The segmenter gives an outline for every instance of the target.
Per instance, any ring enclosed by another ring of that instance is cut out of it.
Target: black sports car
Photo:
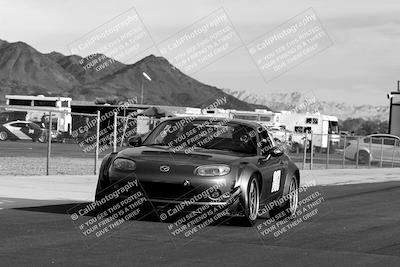
[[[283,210],[289,215],[294,214],[298,204],[298,190],[300,182],[300,176],[298,168],[282,150],[275,145],[266,127],[254,122],[234,119],[202,117],[178,117],[163,121],[145,137],[143,141],[138,137],[131,139],[129,144],[135,147],[125,149],[117,153],[108,154],[102,161],[96,192],[96,202],[104,197],[109,191],[118,189],[120,181],[137,180],[143,189],[150,203],[167,214],[172,216],[177,209],[170,206],[186,203],[178,211],[192,210],[197,207],[206,205],[213,206],[221,206],[229,203],[228,216],[240,216],[247,225],[254,225],[258,215],[268,210],[279,211]],[[118,197],[129,198],[129,190]]]

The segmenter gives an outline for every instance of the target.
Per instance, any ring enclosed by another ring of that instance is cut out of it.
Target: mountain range
[[[58,52],[42,53],[23,42],[10,43],[0,39],[0,103],[4,103],[6,94],[61,96],[68,96],[76,100],[93,101],[97,98],[117,97],[122,100],[135,98],[141,100],[141,88],[143,84],[144,97],[143,104],[197,107],[203,107],[212,103],[220,97],[226,97],[227,102],[219,107],[241,110],[253,110],[257,108],[268,109],[277,111],[286,110],[294,110],[298,112],[313,112],[318,111],[323,114],[334,115],[343,120],[347,118],[362,118],[368,120],[388,120],[389,106],[354,105],[329,101],[323,101],[316,98],[312,92],[268,93],[261,95],[251,94],[241,90],[221,89],[201,82],[183,73],[164,58],[150,55],[132,64],[124,64],[100,54],[93,55],[83,58],[77,55],[66,56]],[[151,82],[142,76],[145,71],[151,78]]]
[[[223,89],[226,93],[230,94],[243,101],[250,103],[267,106],[273,110],[279,111],[284,110],[300,112],[314,112],[318,111],[322,114],[333,115],[338,117],[339,119],[344,120],[348,118],[361,118],[365,120],[370,120],[387,121],[389,118],[389,105],[385,106],[381,105],[380,106],[368,105],[354,105],[343,103],[339,103],[332,101],[327,101],[321,100],[311,91],[302,93],[297,91],[286,93],[266,93],[262,95],[252,94],[242,90],[237,90]]]
[[[141,88],[143,84],[144,99],[143,104],[197,107],[204,107],[214,102],[221,97],[226,97],[226,104],[219,105],[222,108],[232,108],[242,110],[253,110],[257,108],[268,108],[262,105],[250,104],[240,100],[216,87],[205,84],[188,76],[172,65],[165,58],[150,55],[133,64],[124,64],[100,54],[92,55],[85,58],[75,55],[66,56],[57,52],[44,54],[23,42],[10,43],[6,41],[0,40],[0,99],[4,103],[4,95],[9,94],[59,96],[68,96],[76,100],[82,100],[93,101],[97,98],[106,98],[112,96],[125,100],[135,98],[141,100]],[[151,77],[151,82],[143,77],[143,71]]]

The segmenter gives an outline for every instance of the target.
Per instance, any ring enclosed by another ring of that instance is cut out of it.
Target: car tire
[[[370,160],[370,154],[366,151],[362,150],[360,151],[359,152],[358,159],[358,163],[361,164],[369,164]],[[357,155],[356,156],[357,158]]]
[[[287,216],[290,216],[295,214],[297,210],[299,201],[299,184],[295,175],[293,175],[290,182],[288,192],[288,198],[289,198],[285,203],[284,207],[283,208],[286,213]]]
[[[42,143],[46,142],[46,138],[47,139],[45,134],[42,134],[41,136],[37,138],[37,141],[41,143]]]
[[[247,193],[246,191],[248,201],[244,205],[244,219],[243,217],[242,225],[250,227],[254,225],[257,219],[259,209],[260,197],[260,190],[258,181],[255,175],[253,175],[249,180],[247,188]]]
[[[298,206],[299,198],[299,186],[298,179],[296,175],[293,175],[291,179],[290,180],[288,189],[287,193],[283,193],[282,197],[286,197],[286,195],[288,199],[280,206],[276,206],[269,211],[269,217],[272,218],[276,217],[280,219],[289,217],[295,214],[297,210]]]
[[[0,134],[0,141],[4,141],[7,140],[8,137],[7,132],[3,131],[1,131]]]

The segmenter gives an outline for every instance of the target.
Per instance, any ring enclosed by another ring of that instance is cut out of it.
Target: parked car
[[[286,152],[288,152],[292,150],[291,134],[293,134],[291,132],[286,130],[279,127],[270,127],[266,126],[268,130],[276,144],[278,146]]]
[[[400,162],[400,137],[394,135],[386,134],[373,134],[368,136],[353,140],[349,140],[346,144],[345,152],[348,159],[353,160],[357,160],[357,151],[358,153],[358,162],[361,164],[368,164],[374,162],[380,162],[381,160],[384,162]]]
[[[277,145],[282,148],[285,152],[300,153],[298,152],[304,151],[304,145],[305,135],[304,133],[300,133],[294,132],[278,127],[268,127],[268,130]],[[311,141],[310,141],[308,137],[307,144],[307,150],[308,148],[309,150]]]
[[[279,140],[280,142],[284,142],[288,141],[291,134],[291,132],[284,129],[282,129],[279,127],[268,127],[268,130],[270,134],[271,134],[275,141]]]
[[[304,133],[301,133],[293,132],[291,135],[290,139],[291,143],[291,149],[290,151],[294,153],[298,153],[304,151],[306,137]],[[309,135],[307,136],[306,149],[309,150],[311,146],[311,141],[310,139],[311,135]]]
[[[42,128],[36,124],[32,122],[28,121],[14,121],[8,122],[0,125],[0,141],[11,140],[29,140],[41,142],[46,142],[47,138],[47,130]]]

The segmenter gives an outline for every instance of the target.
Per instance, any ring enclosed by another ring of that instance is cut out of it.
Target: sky
[[[152,41],[157,45],[218,9],[223,8],[241,41],[243,46],[222,57],[216,57],[213,62],[191,76],[205,83],[235,90],[244,90],[252,94],[264,95],[269,93],[290,92],[313,92],[318,99],[358,105],[366,104],[377,105],[388,105],[386,93],[396,90],[396,82],[399,78],[400,60],[400,0],[367,1],[363,0],[328,0],[320,1],[312,0],[248,1],[240,0],[230,1],[216,0],[194,1],[190,0],[144,1],[65,0],[61,1],[51,0],[0,0],[0,39],[11,42],[22,41],[27,43],[43,53],[57,51],[66,55],[71,54],[69,47],[71,43],[127,10],[134,8],[151,36]],[[314,10],[332,44],[318,54],[309,57],[272,80],[264,79],[245,46],[258,38],[270,32],[293,17],[310,8]],[[151,48],[143,54],[152,53],[160,55],[159,50]]]

